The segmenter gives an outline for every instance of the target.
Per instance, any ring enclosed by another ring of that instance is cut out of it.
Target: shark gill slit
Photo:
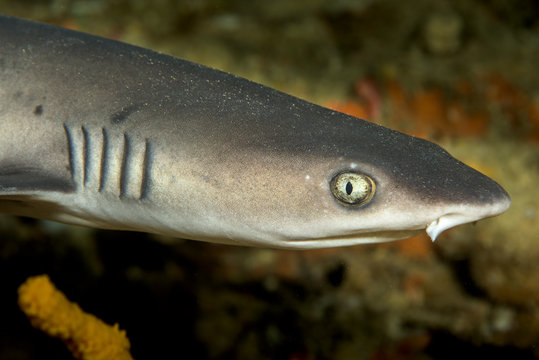
[[[108,135],[106,129],[102,127],[102,147],[100,163],[99,170],[99,182],[98,193],[102,191],[106,183],[108,175],[108,166],[109,148],[108,150],[109,142]]]
[[[72,180],[75,182],[75,176],[74,151],[74,147],[72,135],[67,125],[64,122],[63,126],[66,136],[68,148],[68,158],[70,171]]]
[[[145,139],[144,149],[144,153],[142,165],[142,176],[139,196],[139,200],[147,198],[149,190],[150,163],[151,161],[150,157],[151,155],[150,143],[149,143],[148,139]]]
[[[89,136],[87,131],[85,127],[81,125],[82,139],[82,151],[83,153],[81,171],[82,169],[82,184],[84,188],[87,184],[89,173],[89,166],[90,158],[89,153],[91,149],[90,147],[89,140]]]
[[[129,159],[131,150],[130,147],[130,139],[126,133],[124,133],[123,140],[123,148],[121,164],[119,184],[119,197],[123,199],[126,195],[129,178]]]

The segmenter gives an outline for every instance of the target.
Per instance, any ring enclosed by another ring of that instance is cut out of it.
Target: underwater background
[[[17,306],[17,288],[30,276],[47,273],[58,288],[85,310],[127,331],[134,359],[247,359],[334,360],[452,359],[456,356],[523,359],[539,358],[539,2],[532,0],[456,0],[452,1],[344,0],[325,1],[197,0],[98,0],[0,1],[0,13],[42,21],[146,47],[240,75],[310,101],[439,143],[456,157],[499,182],[512,197],[512,209],[497,217],[444,232],[434,244],[425,236],[392,243],[324,250],[288,251],[223,246],[138,233],[96,230],[4,215],[0,215],[0,359],[73,359],[63,343],[34,329]]]

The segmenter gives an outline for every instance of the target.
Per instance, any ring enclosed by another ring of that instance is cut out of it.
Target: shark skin
[[[218,243],[304,249],[341,246],[404,239],[426,230],[433,239],[450,227],[497,215],[510,207],[510,196],[494,181],[459,161],[436,144],[313,104],[250,81],[194,63],[119,42],[40,23],[0,15],[0,212],[99,228],[139,231]]]

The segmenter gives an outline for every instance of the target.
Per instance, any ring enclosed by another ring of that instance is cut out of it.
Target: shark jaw
[[[508,195],[505,195],[497,202],[488,206],[474,207],[467,208],[462,211],[449,212],[439,217],[427,225],[426,231],[432,240],[434,242],[441,233],[446,230],[459,225],[467,223],[472,223],[482,219],[498,215],[506,211],[510,207],[511,201]]]

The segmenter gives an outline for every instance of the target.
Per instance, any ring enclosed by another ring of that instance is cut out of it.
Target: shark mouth
[[[470,219],[469,215],[467,216],[463,214],[455,213],[450,213],[442,216],[432,222],[426,227],[426,231],[432,240],[434,242],[439,235],[444,231],[455,226],[467,223],[472,222],[479,219]]]
[[[434,242],[439,235],[444,231],[448,229],[462,224],[474,222],[482,219],[498,215],[506,211],[510,207],[511,201],[508,195],[504,191],[501,196],[496,201],[485,206],[480,206],[462,207],[453,212],[449,212],[439,217],[427,225],[426,231],[433,241]]]

